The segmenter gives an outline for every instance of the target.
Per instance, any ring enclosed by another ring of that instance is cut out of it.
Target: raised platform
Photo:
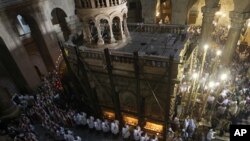
[[[131,53],[137,51],[141,54],[160,56],[164,56],[167,57],[171,55],[173,55],[177,61],[179,58],[180,51],[183,49],[186,39],[181,34],[169,33],[165,33],[145,32],[130,32],[131,40],[132,41],[129,41],[127,45],[122,48],[116,49],[119,51],[125,52],[129,52]]]

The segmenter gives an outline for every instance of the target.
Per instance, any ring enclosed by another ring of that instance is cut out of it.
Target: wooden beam
[[[136,79],[136,99],[137,109],[138,123],[141,127],[145,127],[143,126],[145,113],[144,112],[145,104],[142,99],[140,83],[140,70],[139,57],[138,52],[134,52],[133,54],[134,56],[133,61],[134,59],[134,71]]]
[[[167,127],[170,122],[171,118],[170,120],[170,108],[171,108],[170,104],[171,100],[171,96],[173,92],[172,85],[173,84],[172,79],[172,71],[173,63],[174,59],[173,56],[170,56],[169,58],[168,73],[168,83],[167,87],[168,87],[166,94],[166,98],[165,113],[164,120],[163,135],[163,140],[166,140],[166,135]]]
[[[81,70],[81,75],[78,75],[83,77],[80,77],[82,83],[83,83],[85,84],[81,86],[85,89],[85,93],[86,92],[91,103],[90,102],[90,106],[91,104],[94,110],[94,113],[93,114],[97,117],[101,118],[102,116],[101,108],[100,107],[98,103],[97,103],[98,101],[96,89],[91,87],[89,79],[87,75],[87,70],[86,70],[84,65],[85,65],[83,61],[79,58],[81,57],[79,53],[78,47],[75,47],[75,51],[77,58],[79,69],[80,72]]]
[[[140,68],[139,57],[138,52],[134,52],[134,70],[136,81],[136,99],[137,111],[138,123],[142,128],[143,126],[145,114],[144,112],[145,104],[142,99],[143,99],[141,93],[140,75]]]
[[[105,48],[104,51],[106,63],[106,69],[107,69],[110,82],[111,89],[112,95],[112,99],[114,106],[115,113],[115,117],[118,121],[119,120],[121,128],[123,125],[123,120],[121,112],[120,103],[119,95],[118,94],[115,89],[115,87],[112,71],[112,67],[111,62],[109,49],[107,48]]]

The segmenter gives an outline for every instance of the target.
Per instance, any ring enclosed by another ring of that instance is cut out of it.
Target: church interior
[[[250,0],[103,0],[0,0],[0,141],[122,141],[229,141],[230,135],[230,125],[250,125]]]

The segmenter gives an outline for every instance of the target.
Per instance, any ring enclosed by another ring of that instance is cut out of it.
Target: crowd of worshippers
[[[14,120],[8,125],[6,130],[7,134],[11,137],[16,141],[35,141],[39,140],[39,136],[35,129],[36,125],[42,125],[46,130],[48,137],[54,140],[63,141],[80,141],[82,140],[80,136],[75,135],[73,131],[68,128],[82,127],[89,128],[90,131],[94,131],[108,135],[112,134],[114,137],[118,137],[121,135],[124,140],[157,141],[158,137],[157,136],[149,137],[145,131],[144,133],[138,125],[134,130],[131,126],[125,125],[120,131],[119,126],[119,121],[115,120],[111,121],[104,119],[103,121],[97,118],[96,119],[92,116],[87,116],[86,112],[78,112],[74,110],[70,109],[66,110],[57,105],[55,101],[59,100],[62,88],[59,77],[56,73],[50,73],[49,77],[44,77],[42,84],[38,89],[34,95],[22,94],[15,94],[12,99],[13,103],[19,106],[23,113],[20,117]]]
[[[234,61],[231,65],[230,69],[231,73],[231,80],[229,84],[224,87],[224,88],[219,95],[220,96],[216,99],[216,95],[209,95],[208,100],[208,109],[211,109],[213,104],[215,103],[216,116],[219,118],[224,118],[229,119],[233,122],[235,123],[239,122],[239,120],[243,118],[247,118],[250,114],[250,81],[248,72],[250,67],[250,63],[248,62],[235,62],[235,59]]]
[[[226,42],[229,29],[228,27],[222,25],[218,25],[214,28],[214,32],[212,33],[212,37],[213,41],[217,43],[219,45],[224,45]]]

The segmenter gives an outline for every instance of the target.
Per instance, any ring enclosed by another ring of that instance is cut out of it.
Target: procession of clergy
[[[153,141],[157,141],[159,137],[155,136],[150,139],[150,138],[145,131],[144,133],[138,125],[133,131],[129,125],[125,125],[120,131],[119,126],[119,121],[116,120],[112,121],[96,119],[92,116],[87,116],[86,112],[77,112],[73,110],[69,109],[65,110],[62,105],[58,104],[58,101],[61,101],[60,94],[61,85],[60,80],[56,73],[52,73],[47,77],[45,77],[42,84],[38,89],[36,95],[33,96],[20,94],[15,94],[12,99],[14,103],[22,109],[23,113],[17,120],[17,122],[15,125],[9,124],[6,132],[10,133],[12,132],[16,133],[11,137],[16,141],[28,140],[35,141],[39,140],[39,136],[35,129],[33,124],[41,124],[43,128],[47,129],[50,135],[53,140],[64,141],[82,141],[81,137],[76,135],[70,130],[66,127],[72,128],[77,127],[87,128],[91,131],[99,133],[103,132],[107,136],[111,133],[115,138],[119,138],[120,132],[121,132],[123,140]],[[13,131],[9,131],[10,128]]]

